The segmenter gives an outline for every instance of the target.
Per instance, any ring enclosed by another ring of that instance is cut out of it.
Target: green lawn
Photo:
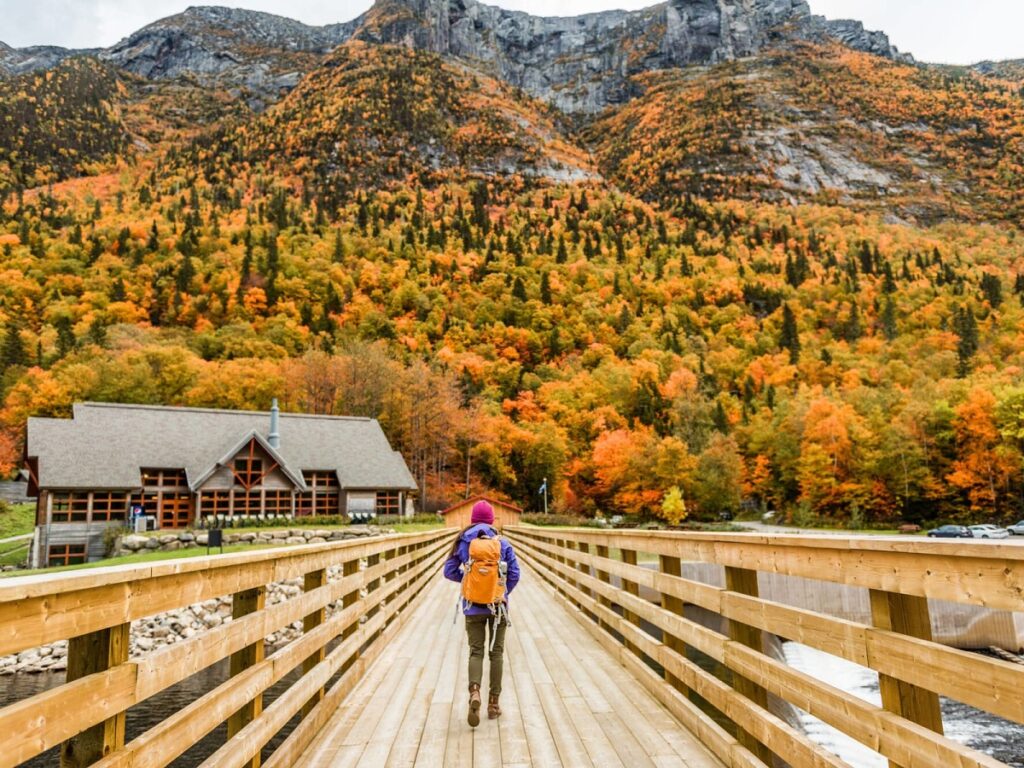
[[[343,531],[348,529],[351,525],[341,524],[307,525],[291,525],[252,527],[227,527],[223,529],[225,535],[251,533],[257,534],[285,530],[297,529],[306,530],[319,529],[331,531],[339,530]],[[382,529],[395,531],[399,533],[419,533],[439,529],[445,527],[441,521],[434,523],[401,523],[380,525]],[[167,529],[157,531],[150,531],[143,535],[157,537],[167,534]],[[203,533],[206,529],[194,529],[193,533]]]
[[[35,504],[23,504],[11,505],[8,512],[0,514],[0,539],[29,533],[33,531],[35,523]]]
[[[28,556],[29,544],[27,543],[23,546],[11,544],[0,545],[0,566],[7,565],[18,565],[26,562]]]

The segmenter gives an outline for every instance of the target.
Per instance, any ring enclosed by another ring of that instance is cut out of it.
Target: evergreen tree
[[[0,368],[5,369],[15,366],[21,366],[27,363],[28,356],[21,334],[20,328],[13,323],[8,323],[0,350]]]
[[[800,348],[799,333],[795,316],[789,305],[787,304],[783,306],[783,319],[779,342],[780,347],[789,351],[791,364],[798,364],[800,353]]]
[[[551,304],[552,300],[549,275],[547,272],[543,272],[541,277],[540,288],[540,293],[541,301],[545,304]]]
[[[854,301],[850,306],[849,314],[841,329],[841,337],[850,343],[855,343],[863,334],[858,304]]]
[[[881,319],[883,333],[887,340],[891,341],[895,339],[898,334],[896,319],[895,304],[891,295],[886,297]]]
[[[562,264],[566,263],[568,258],[567,249],[563,235],[559,235],[558,246],[556,258],[556,263]]]
[[[728,417],[721,400],[718,400],[712,414],[712,418],[715,429],[724,434],[727,434],[729,430],[729,424]]]
[[[961,306],[954,316],[953,329],[958,336],[957,352],[958,358],[958,376],[963,378],[970,372],[971,360],[978,350],[980,342],[978,326],[973,312],[969,307]]]
[[[62,315],[55,321],[54,326],[57,333],[57,353],[59,358],[63,358],[75,349],[77,344],[77,340],[74,334],[71,320],[69,317]]]
[[[993,309],[997,308],[1001,305],[1003,300],[1002,291],[1002,285],[998,276],[990,273],[986,273],[982,275],[981,284],[981,290],[985,298]]]
[[[522,278],[517,276],[514,281],[512,293],[513,297],[524,302],[528,300],[526,289]]]
[[[343,263],[346,253],[341,231],[340,229],[336,231],[332,256],[332,261],[335,263]]]

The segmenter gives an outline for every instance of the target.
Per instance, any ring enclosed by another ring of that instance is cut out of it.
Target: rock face
[[[76,50],[52,46],[34,46],[17,49],[0,42],[0,74],[11,75],[16,75],[38,70],[43,70],[52,68],[69,58],[80,55],[95,55],[99,49]]]
[[[369,11],[354,35],[369,42],[403,44],[458,58],[511,83],[569,113],[594,113],[609,105],[623,102],[633,95],[629,77],[637,72],[696,64],[707,64],[749,55],[761,49],[781,24],[811,17],[806,0],[674,0],[634,12],[611,11],[572,17],[537,17],[467,0],[382,0]]]
[[[906,58],[893,47],[884,33],[867,31],[859,21],[830,21],[811,14],[806,0],[673,0],[634,12],[613,11],[572,17],[537,17],[467,0],[380,0],[361,21],[353,36],[372,42],[403,44],[459,58],[571,113],[594,113],[634,96],[630,76],[640,72],[699,64],[711,64],[753,55],[769,43],[787,35],[798,37],[833,37],[851,48],[897,59]]]
[[[325,55],[350,36],[356,22],[319,27],[312,27],[290,19],[265,13],[218,7],[195,7],[144,27],[100,54],[101,58],[147,79],[171,79],[187,75],[197,78],[202,84],[246,89],[252,94],[249,102],[258,107],[294,86],[304,73],[315,67]]]
[[[145,78],[159,80],[190,76],[204,84],[244,92],[251,106],[259,110],[295,86],[304,74],[319,65],[332,49],[352,38],[377,43],[399,44],[457,58],[569,113],[592,114],[635,96],[631,74],[695,64],[711,64],[754,54],[783,35],[834,38],[855,49],[904,60],[883,33],[868,31],[857,21],[831,21],[811,14],[806,0],[672,0],[634,12],[613,11],[570,17],[539,17],[469,0],[378,0],[368,12],[346,23],[315,27],[272,14],[219,7],[196,7],[146,26],[110,48],[99,52],[101,58]],[[97,51],[73,51],[57,48],[13,49],[0,44],[0,73],[12,74],[55,65],[68,56]]]
[[[803,35],[811,38],[818,37],[831,38],[855,50],[870,53],[897,61],[911,63],[915,60],[910,54],[902,53],[892,44],[887,35],[882,32],[867,30],[861,22],[854,20],[830,20],[820,16],[812,16],[803,22],[800,29]]]

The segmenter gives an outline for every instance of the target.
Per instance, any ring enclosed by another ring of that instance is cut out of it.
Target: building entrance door
[[[159,527],[164,529],[187,528],[191,520],[191,499],[189,495],[163,494],[160,507]]]

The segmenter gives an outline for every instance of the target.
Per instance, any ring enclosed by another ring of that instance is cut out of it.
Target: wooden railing
[[[202,765],[259,767],[263,748],[296,714],[303,718],[264,763],[269,768],[290,766],[409,614],[404,609],[436,571],[451,544],[450,530],[190,559],[12,579],[0,584],[0,656],[68,639],[67,683],[0,709],[0,767],[15,766],[60,744],[62,766],[165,766],[223,723],[227,723],[227,740]],[[232,621],[138,658],[129,658],[131,621],[228,595],[232,596]],[[231,677],[126,744],[125,719],[127,709],[228,657]],[[304,592],[271,606],[264,604],[268,584],[303,578]],[[265,637],[300,621],[304,633],[265,656]],[[264,708],[263,692],[297,668],[303,675]]]
[[[768,697],[775,697],[818,718],[904,768],[995,768],[1005,764],[944,737],[938,696],[948,697],[1014,722],[1024,723],[1024,666],[942,646],[931,641],[928,597],[1014,611],[1024,610],[1024,548],[1011,545],[814,536],[722,535],[515,527],[504,530],[520,554],[576,608],[578,617],[607,649],[618,656],[663,703],[729,766],[771,766],[773,755],[792,766],[844,766],[844,762],[814,742],[782,716],[785,708]],[[870,589],[873,627],[761,599],[758,595],[758,572],[785,574],[852,585]],[[765,651],[764,632],[798,642],[874,670],[880,675],[881,708],[791,667]],[[683,562],[715,563],[724,567],[724,589],[682,577]],[[728,630],[718,631],[683,615],[688,603],[728,619]],[[649,567],[637,564],[639,559],[658,560]]]

